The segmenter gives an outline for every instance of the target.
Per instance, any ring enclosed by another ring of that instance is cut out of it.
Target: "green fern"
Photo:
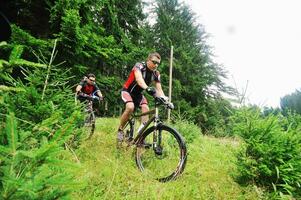
[[[55,141],[61,144],[63,144],[65,142],[66,138],[72,135],[74,131],[74,129],[77,125],[77,123],[75,123],[79,120],[77,119],[81,119],[81,115],[80,111],[74,111],[71,116],[68,118],[60,129],[56,131],[53,137],[52,141]]]

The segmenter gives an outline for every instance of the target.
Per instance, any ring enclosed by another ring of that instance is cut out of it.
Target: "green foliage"
[[[218,92],[223,91],[229,90],[222,82],[222,78],[225,77],[225,73],[217,64],[213,62],[212,57],[211,47],[206,43],[207,35],[202,25],[197,23],[195,15],[187,5],[179,3],[179,0],[156,0],[156,6],[154,7],[157,17],[156,23],[152,28],[153,36],[150,40],[149,44],[157,49],[160,53],[163,59],[159,68],[162,75],[162,84],[168,86],[169,67],[169,63],[170,51],[171,44],[174,48],[173,71],[173,92],[172,99],[176,106],[183,112],[188,111],[192,119],[195,123],[202,127],[203,132],[210,133],[215,133],[216,126],[220,129],[218,135],[223,135],[222,127],[225,122],[223,118],[229,115],[224,116],[221,96]],[[231,106],[225,103],[224,106]],[[216,88],[214,91],[212,88]]]
[[[223,71],[211,58],[211,49],[206,43],[207,35],[202,25],[196,23],[196,18],[189,7],[174,0],[164,0],[156,1],[155,7],[151,8],[151,12],[155,12],[157,17],[153,19],[153,15],[144,15],[143,11],[145,4],[139,0],[124,1],[120,0],[105,0],[101,1],[83,0],[64,0],[52,1],[44,0],[34,6],[35,1],[25,2],[18,1],[18,5],[6,1],[3,6],[14,13],[19,13],[20,18],[12,18],[13,25],[11,43],[0,48],[5,49],[4,57],[0,62],[0,67],[11,73],[13,77],[22,77],[20,66],[36,68],[43,67],[46,60],[51,55],[50,46],[54,37],[58,40],[58,53],[54,65],[65,62],[58,67],[69,72],[68,76],[75,75],[69,82],[69,86],[76,84],[83,75],[92,72],[96,74],[99,84],[108,98],[110,108],[106,114],[115,115],[120,111],[120,94],[116,93],[122,88],[122,84],[134,64],[139,61],[144,61],[150,51],[158,51],[162,56],[162,63],[159,68],[162,78],[163,89],[166,89],[169,71],[169,53],[170,45],[174,45],[173,102],[183,112],[189,112],[195,124],[202,125],[203,130],[215,130],[214,126],[219,127],[223,121],[221,114],[220,116],[219,95],[208,86],[214,85],[220,90],[226,90],[220,79],[225,75]],[[30,27],[31,23],[35,25],[40,17],[44,23],[36,28]],[[156,22],[153,26],[149,24],[149,18]],[[216,97],[218,105],[214,105]],[[206,120],[200,121],[204,115]],[[23,5],[21,12],[19,5]]]
[[[193,107],[185,101],[183,100],[175,104],[177,111],[174,115],[177,119],[184,119],[193,122],[201,128],[203,134],[209,134],[220,137],[228,136],[232,136],[229,131],[227,131],[230,121],[229,121],[231,116],[234,111],[234,109],[229,102],[221,98],[214,99],[208,99],[205,104]]]
[[[253,182],[266,187],[271,191],[275,191],[277,193],[289,194],[300,198],[301,170],[301,135],[298,128],[295,125],[285,129],[281,125],[285,124],[283,121],[281,116],[270,115],[264,118],[258,109],[243,109],[236,113],[235,123],[233,128],[234,134],[240,135],[246,143],[238,156],[238,165],[241,175],[240,179],[246,182]]]
[[[48,42],[48,40],[45,40],[36,38],[29,33],[29,32],[22,29],[17,25],[19,24],[13,24],[12,27],[12,33],[11,40],[11,44],[15,46],[21,45],[25,45],[21,48],[23,48],[29,51],[43,52],[45,56],[50,56],[49,48],[50,48],[51,43]],[[25,59],[31,58],[29,59],[34,59],[36,58],[26,52]],[[21,55],[22,54],[17,54],[18,59]],[[18,51],[21,53],[23,52]]]
[[[204,102],[204,97],[205,99],[209,90],[206,88],[210,85],[214,85],[218,86],[221,81],[220,78],[224,75],[222,70],[212,61],[210,48],[206,43],[206,33],[201,25],[197,24],[195,15],[187,5],[181,4],[176,0],[160,0],[156,1],[159,6],[155,7],[158,18],[154,27],[155,45],[158,46],[158,50],[162,55],[163,58],[169,58],[169,49],[172,44],[174,47],[174,78],[179,80],[182,86],[181,96],[175,98],[182,98],[191,103],[193,107]],[[169,63],[164,63],[162,71],[168,75],[168,69]]]
[[[3,59],[0,62],[0,66],[1,76],[2,79],[5,79],[4,72],[12,73],[16,73],[20,66],[25,66],[34,68],[39,67],[46,67],[45,64],[34,62],[38,59],[33,58],[33,53],[44,49],[48,46],[48,42],[41,40],[36,39],[26,32],[13,24],[12,29],[13,32],[12,37],[14,39],[14,43],[5,45],[0,47],[0,55]],[[45,55],[47,55],[47,51],[45,51]]]
[[[80,112],[80,107],[74,105],[74,98],[72,90],[67,84],[70,78],[67,71],[63,71],[54,66],[42,63],[45,66],[49,65],[48,69],[33,66],[28,67],[25,63],[19,66],[22,76],[18,77],[16,73],[13,78],[8,72],[2,75],[0,81],[3,85],[1,90],[0,113],[0,192],[1,199],[55,199],[68,198],[71,191],[81,187],[80,183],[76,188],[75,178],[78,168],[74,163],[70,162],[72,158],[71,153],[63,148],[67,143],[71,146],[75,141],[70,139],[75,137],[82,132],[78,129],[83,118]],[[22,54],[22,48],[20,48],[12,53],[12,57],[19,58]],[[33,63],[37,65],[40,63]]]
[[[67,158],[70,159],[70,154],[55,142],[45,142],[37,148],[28,148],[29,143],[22,139],[23,130],[18,129],[16,118],[13,113],[9,113],[6,117],[5,129],[0,130],[1,137],[0,148],[0,177],[1,181],[0,188],[0,193],[1,199],[54,199],[67,197],[69,191],[75,187],[74,176],[77,168],[74,163],[63,161]],[[2,136],[6,133],[6,136]]]
[[[75,85],[84,74],[91,72],[96,74],[98,84],[106,98],[104,104],[100,109],[107,115],[114,116],[118,115],[123,106],[120,99],[120,90],[124,81],[135,62],[144,60],[150,51],[158,51],[163,57],[159,68],[162,78],[163,90],[168,85],[170,45],[174,46],[173,98],[178,114],[173,115],[178,130],[182,132],[189,145],[198,144],[191,147],[190,153],[195,156],[188,174],[190,178],[185,186],[190,191],[183,195],[188,198],[192,196],[207,199],[227,199],[225,193],[233,191],[223,184],[218,188],[220,194],[212,194],[213,186],[219,184],[221,179],[230,180],[228,176],[211,173],[203,179],[215,177],[219,178],[204,191],[199,187],[190,187],[191,181],[198,181],[199,174],[215,166],[219,171],[223,171],[225,163],[221,164],[219,158],[225,155],[214,151],[216,147],[226,151],[230,144],[224,148],[218,144],[209,142],[209,154],[204,156],[207,143],[197,140],[200,134],[200,126],[203,133],[210,133],[216,136],[241,135],[245,141],[245,146],[239,157],[239,168],[244,178],[284,194],[290,193],[300,197],[300,126],[301,118],[298,114],[298,105],[299,91],[283,98],[281,102],[285,117],[278,115],[280,111],[268,110],[263,114],[254,108],[246,111],[234,111],[231,105],[220,97],[219,91],[229,91],[222,81],[226,74],[212,59],[212,48],[205,42],[208,36],[202,25],[196,23],[196,17],[189,7],[176,0],[156,0],[148,19],[143,13],[143,3],[139,0],[104,0],[100,1],[86,0],[59,0],[55,1],[43,0],[17,0],[0,3],[12,23],[12,36],[8,43],[0,43],[0,50],[0,187],[2,198],[23,199],[54,199],[67,198],[70,191],[75,189],[71,180],[77,168],[65,161],[71,156],[62,146],[75,147],[80,134],[79,126],[83,117],[79,112],[81,107],[74,104],[73,90]],[[111,155],[110,159],[103,153],[99,169],[94,166],[88,169],[97,170],[95,188],[88,188],[94,196],[90,197],[119,198],[136,198],[137,190],[132,194],[125,192],[134,185],[128,182],[128,177],[120,176],[116,178],[117,182],[127,183],[121,189],[113,188],[118,192],[112,193],[109,186],[114,186],[118,166]],[[183,198],[182,189],[177,192],[171,187],[172,193],[163,194],[160,186],[155,185],[142,197],[154,198],[158,197],[154,190],[162,193],[162,198]],[[117,124],[112,123],[102,138],[114,140],[111,133],[116,131]],[[211,157],[211,153],[218,155],[216,160],[200,172],[199,167],[203,167]],[[58,52],[52,55],[51,47],[55,37],[58,41]],[[109,146],[97,152],[111,152],[114,145],[108,141]],[[92,148],[102,147],[103,140],[96,140],[102,144],[97,145],[93,142]],[[108,185],[102,178],[107,176],[113,179]],[[56,58],[49,66],[49,59],[51,55]],[[242,194],[229,199],[242,199]],[[182,188],[183,184],[177,181],[178,187]],[[228,165],[231,172],[235,167]],[[136,177],[136,170],[130,178]],[[204,158],[200,164],[198,158]],[[84,168],[83,177],[87,177]],[[127,171],[123,167],[120,172]],[[149,24],[150,18],[154,25]]]
[[[8,143],[8,145],[10,149],[11,154],[15,155],[17,146],[18,138],[17,127],[13,112],[6,116],[6,132],[7,136],[6,136]]]
[[[290,111],[297,112],[295,113],[301,114],[301,91],[297,90],[293,93],[288,95],[286,95],[280,99],[280,106],[282,110],[285,115]]]
[[[202,134],[201,129],[196,125],[188,121],[181,120],[177,120],[173,122],[172,126],[176,128],[181,134],[184,138],[186,143],[191,143],[195,140],[198,140]]]
[[[120,98],[120,89],[122,86],[123,82],[120,78],[116,77],[109,77],[101,76],[97,78],[98,80],[98,85],[104,96],[104,104],[108,104],[107,105],[103,105],[100,109],[101,109],[101,113],[105,113],[106,115],[113,116],[118,116],[120,111],[123,107],[123,104]]]

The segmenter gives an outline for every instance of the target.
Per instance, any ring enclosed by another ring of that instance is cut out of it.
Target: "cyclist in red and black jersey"
[[[149,54],[146,62],[136,63],[132,69],[130,73],[128,78],[124,84],[121,94],[122,99],[125,104],[125,109],[121,117],[120,124],[118,130],[117,139],[118,143],[123,141],[123,128],[128,120],[130,116],[133,112],[135,108],[140,107],[143,113],[148,111],[149,109],[147,100],[142,93],[145,89],[149,94],[167,98],[165,96],[161,86],[160,78],[160,74],[157,70],[161,60],[161,56],[156,52]],[[143,116],[140,122],[144,123],[148,120],[148,116]],[[155,88],[148,86],[154,82]]]
[[[102,94],[97,85],[95,82],[95,78],[96,79],[94,74],[88,74],[88,76],[83,79],[76,88],[76,92],[77,96],[80,101],[83,101],[87,99],[93,100],[93,96],[94,97],[97,95],[100,100],[103,98]]]

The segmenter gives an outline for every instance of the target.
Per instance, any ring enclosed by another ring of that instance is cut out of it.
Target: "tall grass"
[[[88,141],[83,143],[76,152],[82,166],[81,171],[78,175],[78,181],[87,183],[83,189],[73,193],[73,199],[160,199],[258,199],[262,198],[262,192],[255,187],[243,187],[237,184],[233,179],[233,173],[237,170],[235,164],[235,153],[237,150],[239,142],[235,140],[225,139],[217,139],[203,136],[199,133],[195,140],[187,143],[188,147],[189,155],[186,168],[182,176],[175,181],[165,183],[161,183],[142,173],[136,167],[133,155],[133,147],[116,150],[116,128],[118,125],[118,119],[102,118],[97,120],[96,128],[96,134]],[[192,128],[186,130],[195,130],[195,127]],[[190,125],[186,124],[187,128]]]

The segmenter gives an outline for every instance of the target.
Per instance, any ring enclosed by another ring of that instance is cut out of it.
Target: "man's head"
[[[161,57],[159,53],[155,52],[154,53],[150,53],[147,59],[147,65],[148,69],[152,70],[153,71],[159,66],[161,61]]]
[[[87,75],[87,83],[91,85],[94,84],[95,80],[96,79],[94,74],[91,73]]]

